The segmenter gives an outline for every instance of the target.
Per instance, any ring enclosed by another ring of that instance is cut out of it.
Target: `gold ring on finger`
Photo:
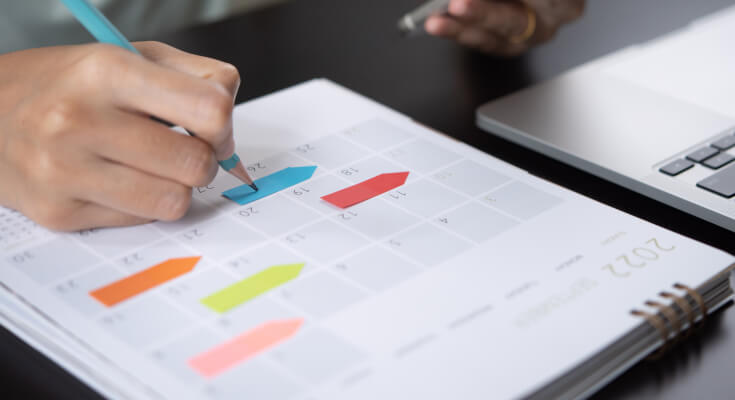
[[[513,44],[521,44],[526,42],[535,34],[537,27],[537,16],[535,10],[525,2],[521,2],[527,17],[527,24],[524,32],[514,36],[508,38],[508,41]]]

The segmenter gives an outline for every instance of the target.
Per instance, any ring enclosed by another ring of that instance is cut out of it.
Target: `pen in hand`
[[[102,13],[93,6],[86,0],[61,0],[77,19],[99,42],[113,44],[135,53],[140,54],[137,50]],[[247,172],[238,155],[234,152],[231,157],[227,159],[218,161],[219,165],[226,171],[236,177],[256,191],[258,190],[257,186]],[[154,117],[153,119],[171,126],[171,124]],[[190,135],[195,136],[196,135],[186,130]]]

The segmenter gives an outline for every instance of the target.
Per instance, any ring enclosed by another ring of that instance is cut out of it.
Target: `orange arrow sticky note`
[[[132,275],[90,292],[90,295],[108,307],[112,306],[189,272],[192,271],[202,257],[187,257],[185,258],[177,258],[168,260]]]

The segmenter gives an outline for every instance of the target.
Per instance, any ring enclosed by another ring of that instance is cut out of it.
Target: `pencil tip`
[[[228,171],[228,172],[236,177],[240,180],[245,184],[257,191],[258,189],[253,180],[248,174],[245,168],[240,161],[236,166]]]

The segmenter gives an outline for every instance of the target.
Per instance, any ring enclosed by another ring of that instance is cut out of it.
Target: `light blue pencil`
[[[71,12],[75,17],[99,42],[104,43],[113,44],[140,55],[138,51],[110,21],[95,7],[86,0],[60,0]],[[235,152],[231,157],[225,160],[220,160],[219,164],[222,168],[250,186],[256,192],[258,188],[248,174],[239,157]]]

